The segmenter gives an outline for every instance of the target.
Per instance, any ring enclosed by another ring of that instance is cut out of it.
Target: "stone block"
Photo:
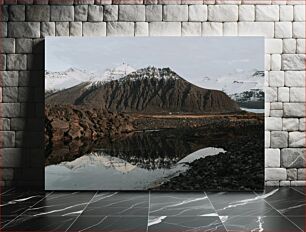
[[[276,71],[281,70],[282,63],[281,62],[281,55],[279,54],[273,54],[271,55],[271,59],[270,63],[271,69],[272,71]]]
[[[83,36],[106,36],[106,23],[104,22],[84,22],[82,32],[83,30]]]
[[[29,21],[46,22],[50,21],[50,6],[48,5],[27,5],[26,8],[26,20]]]
[[[1,83],[0,87],[9,87],[18,86],[18,71],[2,71],[0,74],[1,78],[2,77],[0,81]]]
[[[289,147],[301,147],[301,148],[305,146],[305,133],[303,132],[289,132]]]
[[[199,22],[183,22],[182,25],[182,36],[201,36],[201,23]]]
[[[297,39],[297,53],[301,54],[305,54],[306,51],[305,46],[305,39]]]
[[[0,52],[3,53],[15,53],[15,39],[13,38],[1,38],[2,46],[0,46]]]
[[[162,21],[162,6],[160,5],[147,5],[145,9],[145,20],[151,22],[155,22],[153,21],[157,22]]]
[[[293,168],[291,169],[287,169],[287,180],[297,180],[297,169]]]
[[[188,21],[188,6],[186,5],[165,5],[163,9],[163,20],[166,21]]]
[[[16,53],[32,53],[32,48],[33,44],[32,39],[16,39]]]
[[[298,168],[298,172],[297,176],[298,178],[296,179],[301,180],[306,180],[306,169],[304,168],[300,168],[299,170]]]
[[[265,130],[271,131],[276,130],[274,131],[281,130],[282,130],[282,120],[281,118],[273,117],[266,117],[265,120]]]
[[[291,187],[297,186],[295,187],[302,186],[306,186],[306,181],[291,181],[290,184]]]
[[[236,5],[209,5],[208,8],[208,20],[212,22],[221,22],[234,21],[238,21],[238,6]]]
[[[286,180],[287,178],[287,173],[285,168],[266,168],[265,171],[265,180],[268,181],[275,181]]]
[[[277,187],[281,184],[279,183],[283,181],[265,181],[265,186],[270,187]]]
[[[279,6],[277,5],[256,5],[255,11],[256,17],[256,21],[279,21]]]
[[[275,102],[271,103],[271,107],[270,105],[271,110],[282,110],[283,108],[283,103],[281,102]]]
[[[82,36],[82,22],[70,22],[70,31],[69,29],[70,36]]]
[[[136,22],[135,25],[135,36],[148,36],[149,34],[149,27],[147,22]]]
[[[9,37],[18,38],[39,38],[40,36],[40,23],[38,22],[9,22],[8,25],[8,35]]]
[[[210,22],[203,22],[202,25],[202,36],[222,36],[223,34],[223,25],[222,23]]]
[[[10,118],[15,117],[19,117],[20,115],[20,104],[18,103],[2,103],[3,111],[3,117],[8,117]]]
[[[286,131],[295,131],[299,129],[299,120],[296,118],[283,118],[283,130]]]
[[[75,5],[74,10],[74,20],[77,21],[87,21],[88,15],[88,5]]]
[[[8,8],[9,10],[9,5],[2,5],[0,8],[0,21],[8,21],[9,17],[9,12]]]
[[[285,74],[285,86],[294,87],[300,87],[305,86],[305,75],[304,71],[286,71]]]
[[[118,5],[105,5],[104,8],[104,21],[117,21],[118,19]]]
[[[97,5],[89,5],[88,8],[88,21],[92,22],[96,22],[103,21],[103,6]]]
[[[132,22],[108,22],[107,25],[107,36],[134,36],[134,23]]]
[[[281,5],[280,8],[280,21],[286,21],[288,22],[293,21],[293,6],[289,5]]]
[[[244,36],[264,36],[268,38],[273,38],[274,36],[274,23],[272,22],[240,22],[239,21],[238,26],[239,35]]]
[[[305,166],[305,162],[304,149],[302,148],[285,148],[281,150],[281,165],[286,168],[304,168]]]
[[[291,87],[290,90],[290,102],[305,102],[305,88],[301,87]]]
[[[303,21],[304,23],[305,19],[305,5],[295,5],[294,8],[294,14],[293,12],[294,17],[294,21]]]
[[[278,149],[265,149],[265,167],[268,168],[279,168],[280,166],[280,150]]]
[[[265,90],[265,101],[268,102],[273,102],[277,101],[277,88],[275,87],[266,87]]]
[[[299,38],[297,39],[302,38],[300,39],[304,38],[305,38],[305,22],[293,22],[292,30],[292,34],[293,38]]]
[[[283,148],[288,147],[288,132],[282,131],[272,131],[270,136],[271,148]]]
[[[273,71],[269,72],[269,83],[270,87],[279,87],[284,86],[284,72],[282,71]]]
[[[149,32],[150,36],[181,36],[181,23],[177,22],[152,22],[150,23],[149,24]]]
[[[17,70],[15,71],[22,70],[26,70],[27,68],[27,59],[26,55],[20,54],[8,54],[7,57],[7,69],[10,70]]]
[[[41,25],[41,37],[51,36],[55,36],[55,23],[53,22],[42,22]]]
[[[288,54],[294,54],[296,51],[296,40],[294,39],[283,39],[283,53]]]
[[[69,36],[69,22],[56,22],[55,25],[55,35],[58,36]]]
[[[270,116],[273,117],[282,117],[283,115],[283,110],[271,110],[270,112]]]
[[[6,87],[2,88],[2,101],[6,103],[10,103],[17,102],[18,98],[18,87]]]
[[[304,117],[305,115],[305,104],[303,103],[284,103],[284,116],[287,117]]]
[[[301,70],[305,70],[305,54],[283,54],[282,57],[282,66],[283,70]]]
[[[140,21],[145,21],[145,6],[143,5],[119,5],[119,21],[125,21],[129,22]]]
[[[189,5],[189,11],[188,18],[189,16],[189,21],[206,21],[207,19],[207,6],[205,5]]]
[[[9,20],[12,21],[25,21],[25,5],[10,5],[9,8],[9,12],[8,10],[9,16]]]
[[[275,22],[275,38],[292,38],[292,23],[290,22]]]
[[[239,20],[240,22],[247,21],[255,21],[255,6],[253,5],[240,5],[239,8]]]
[[[74,21],[74,7],[72,6],[54,5],[52,5],[51,8],[51,21],[57,21],[55,22],[62,21],[66,22],[69,21]]]
[[[281,54],[283,50],[283,41],[280,39],[265,39],[265,51],[266,53],[275,54]]]
[[[279,184],[281,187],[289,187],[290,186],[290,182],[292,181],[280,181]]]
[[[223,35],[226,36],[237,36],[238,34],[238,24],[235,22],[227,22],[223,23]]]
[[[8,23],[6,22],[0,22],[0,37],[8,37],[8,31],[7,33],[8,29],[7,30],[8,25],[7,27]]]

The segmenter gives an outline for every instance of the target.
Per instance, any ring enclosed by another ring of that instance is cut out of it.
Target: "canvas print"
[[[263,189],[264,179],[264,38],[260,37],[128,37],[83,38],[79,37],[47,37],[45,46],[45,190],[141,190],[164,191],[246,191]]]

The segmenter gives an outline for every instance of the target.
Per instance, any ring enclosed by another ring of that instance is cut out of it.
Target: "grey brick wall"
[[[1,6],[0,23],[1,38],[0,45],[0,92],[1,108],[0,133],[1,143],[0,153],[1,161],[1,185],[43,185],[44,173],[43,131],[44,127],[44,36],[162,36],[166,35],[181,36],[230,36],[261,35],[266,37],[266,132],[265,138],[266,146],[266,185],[305,185],[305,64],[305,11],[304,0],[116,0],[4,0]]]

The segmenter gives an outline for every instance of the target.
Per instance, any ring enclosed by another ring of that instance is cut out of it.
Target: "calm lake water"
[[[45,186],[46,190],[145,190],[188,170],[190,163],[197,159],[225,152],[222,148],[211,146],[214,144],[220,144],[226,135],[219,132],[205,136],[205,131],[198,129],[181,130],[179,129],[170,129],[168,130],[139,132],[114,141],[103,141],[90,152],[79,157],[71,161],[65,161],[55,164],[49,165],[45,167]]]

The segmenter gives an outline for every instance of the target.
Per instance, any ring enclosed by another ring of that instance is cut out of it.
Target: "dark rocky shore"
[[[226,141],[222,144],[215,144],[216,147],[222,148],[227,151],[217,155],[199,159],[190,164],[190,168],[187,172],[175,177],[152,190],[166,190],[193,191],[197,190],[216,191],[239,191],[262,190],[264,186],[264,135],[263,124],[261,125],[255,125],[242,128],[240,129],[245,131],[245,136],[239,136],[234,139]]]

